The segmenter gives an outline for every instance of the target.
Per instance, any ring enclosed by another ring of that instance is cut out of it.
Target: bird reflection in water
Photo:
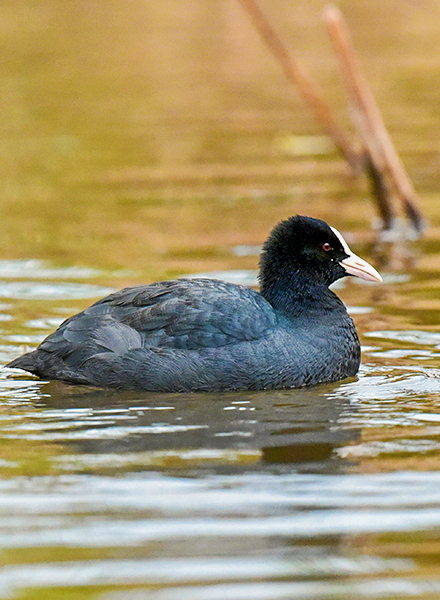
[[[53,382],[43,387],[46,394],[40,403],[53,414],[59,409],[66,427],[65,432],[74,431],[78,434],[68,439],[77,454],[98,455],[109,453],[123,457],[128,453],[158,453],[172,451],[177,456],[171,468],[179,467],[179,453],[219,450],[218,461],[209,461],[208,466],[216,472],[235,472],[241,469],[256,471],[289,470],[294,466],[296,470],[307,472],[339,472],[350,463],[338,456],[335,449],[359,438],[361,430],[345,428],[340,417],[352,408],[348,400],[337,395],[338,384],[328,384],[306,389],[231,393],[157,394],[143,392],[104,390],[94,388],[71,386],[58,382]],[[256,457],[252,464],[223,462],[221,453],[230,450],[243,453],[254,452]],[[70,428],[66,420],[68,413],[72,420]],[[155,468],[154,462],[147,468]]]

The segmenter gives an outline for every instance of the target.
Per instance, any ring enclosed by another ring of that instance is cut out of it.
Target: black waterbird
[[[46,338],[37,349],[14,360],[7,366],[23,369],[43,378],[61,380],[68,383],[163,392],[245,390],[292,388],[339,380],[357,374],[360,362],[360,344],[354,324],[341,300],[329,289],[329,285],[348,274],[372,281],[381,281],[381,277],[373,267],[352,253],[341,234],[321,220],[300,216],[295,216],[278,223],[263,246],[259,269],[260,292],[222,281],[206,279],[182,279],[129,288],[110,295],[63,322],[57,330]]]

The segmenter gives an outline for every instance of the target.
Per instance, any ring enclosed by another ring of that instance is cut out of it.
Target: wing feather
[[[67,320],[40,345],[42,350],[72,356],[92,357],[93,353],[105,351],[121,355],[135,348],[168,348],[194,350],[206,348],[216,348],[245,341],[251,341],[263,337],[275,326],[277,317],[270,304],[258,292],[221,281],[207,279],[189,280],[182,279],[122,290],[99,301],[81,313]]]

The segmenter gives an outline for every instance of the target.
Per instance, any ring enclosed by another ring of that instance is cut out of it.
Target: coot
[[[65,321],[33,351],[11,362],[8,366],[23,369],[44,378],[61,380],[68,383],[163,392],[243,390],[293,388],[338,380],[357,374],[360,362],[360,344],[354,324],[341,301],[328,287],[337,279],[350,275],[373,281],[381,281],[381,277],[373,267],[352,253],[341,234],[321,220],[302,216],[295,216],[278,223],[263,246],[259,270],[260,293],[238,285],[210,279],[182,279],[129,288],[110,295]]]

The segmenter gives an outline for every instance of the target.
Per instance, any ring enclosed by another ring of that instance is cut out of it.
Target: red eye
[[[325,243],[324,243],[322,247],[323,247],[323,250],[328,251],[332,249],[331,245],[327,242]]]

